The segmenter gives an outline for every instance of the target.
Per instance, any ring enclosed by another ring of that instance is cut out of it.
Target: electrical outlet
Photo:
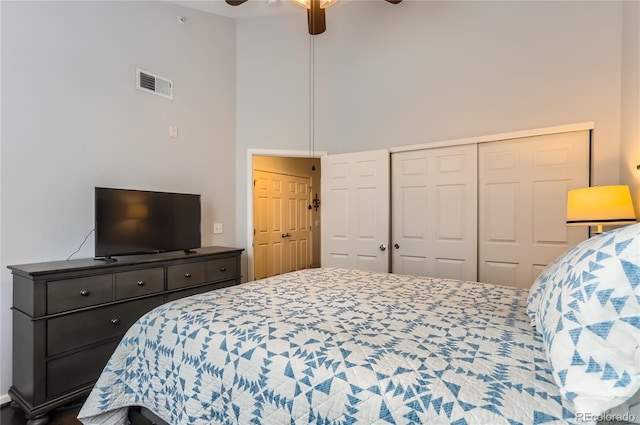
[[[223,233],[223,227],[222,223],[214,223],[213,228],[214,235],[215,234],[219,234]]]

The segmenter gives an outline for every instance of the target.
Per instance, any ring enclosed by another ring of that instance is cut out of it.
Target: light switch
[[[169,136],[173,138],[178,138],[178,127],[176,126],[169,126]]]
[[[215,234],[219,234],[223,233],[223,227],[222,223],[214,223],[213,228],[214,235]]]

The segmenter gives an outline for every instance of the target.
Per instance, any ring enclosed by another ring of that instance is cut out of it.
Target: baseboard
[[[11,399],[8,394],[1,394],[0,397],[0,406],[3,407],[11,402]]]

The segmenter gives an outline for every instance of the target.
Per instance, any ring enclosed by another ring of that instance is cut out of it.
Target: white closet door
[[[479,281],[528,288],[547,264],[570,247],[587,238],[587,228],[566,227],[566,198],[568,190],[589,185],[589,145],[590,135],[588,131],[570,132],[479,144]]]
[[[383,272],[388,272],[389,268],[388,246],[389,234],[389,152],[384,150],[324,156],[321,158],[322,176],[322,195],[321,199],[322,223],[321,237],[322,243],[322,267],[342,267]]]
[[[404,274],[477,281],[477,144],[396,153],[392,153],[392,272]]]

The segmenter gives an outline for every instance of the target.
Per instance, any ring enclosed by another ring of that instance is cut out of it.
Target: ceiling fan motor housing
[[[293,0],[307,9],[308,25],[309,34],[313,35],[317,35],[326,31],[326,21],[324,8],[333,4],[337,0]],[[237,6],[242,4],[249,0],[225,0],[228,5]],[[280,0],[267,0],[267,4],[270,6],[277,4]],[[403,0],[384,0],[387,2],[393,4],[398,4]]]

